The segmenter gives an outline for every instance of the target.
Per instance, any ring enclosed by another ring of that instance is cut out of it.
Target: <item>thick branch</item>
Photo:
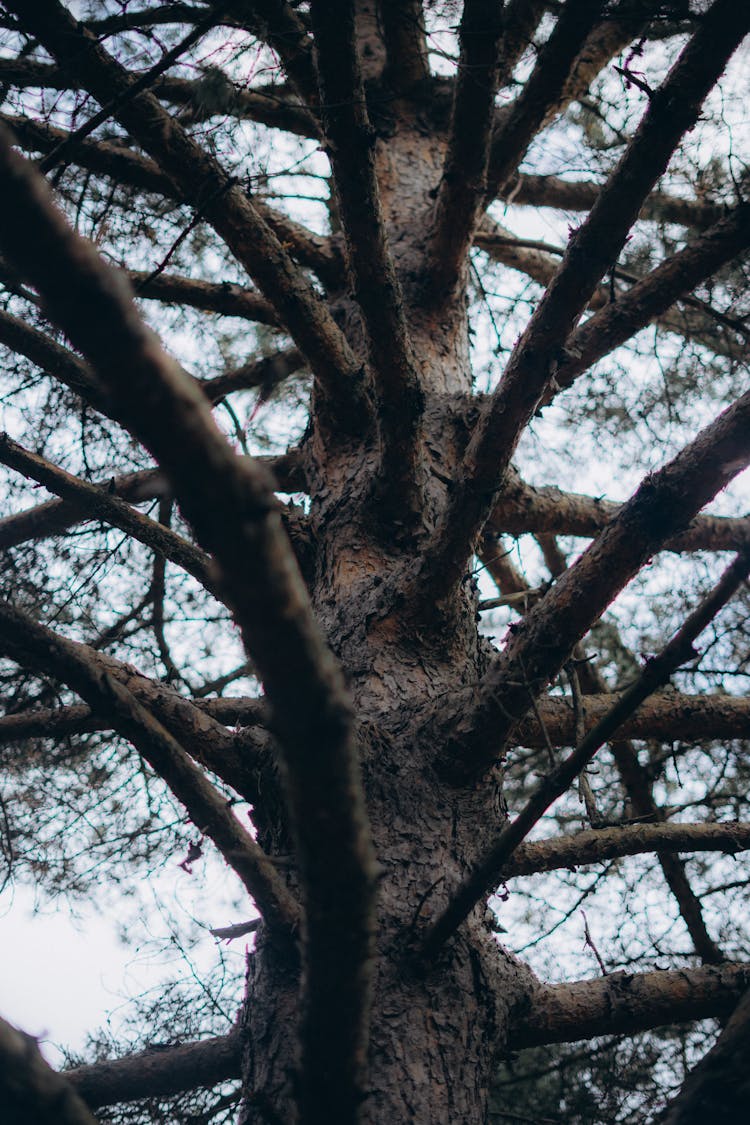
[[[328,311],[307,279],[302,275],[268,223],[265,208],[252,202],[245,191],[228,175],[212,155],[200,147],[149,92],[126,96],[134,80],[56,0],[10,0],[9,7],[19,15],[25,28],[37,36],[65,67],[71,69],[102,105],[120,98],[114,113],[184,195],[212,225],[273,306],[306,357],[322,387],[340,407],[343,415],[336,420],[361,426],[368,413],[363,395],[360,365]]]
[[[562,265],[512,353],[499,385],[486,407],[467,448],[459,482],[453,491],[450,504],[421,569],[418,586],[429,592],[430,603],[450,592],[465,571],[467,560],[522,433],[564,357],[562,349],[570,329],[585,308],[603,271],[615,261],[647,194],[664,170],[683,133],[696,122],[704,97],[721,74],[729,57],[750,27],[750,8],[738,8],[732,0],[717,0],[661,87],[654,95],[639,128],[585,223],[571,239]]]
[[[210,1087],[228,1079],[239,1077],[241,1066],[241,1038],[236,1031],[227,1035],[206,1040],[183,1044],[162,1050],[149,1050],[112,1060],[105,1060],[66,1071],[62,1075],[73,1087],[86,1104],[93,1108],[150,1097],[167,1096],[202,1086]]]
[[[57,536],[86,518],[80,507],[64,501],[48,501],[0,520],[0,549],[7,549],[27,541]],[[94,486],[133,503],[172,496],[172,490],[163,472],[157,469],[146,469],[116,477]],[[278,491],[295,492],[306,490],[306,483],[294,450],[285,455],[258,459],[274,476],[274,486]],[[290,509],[280,508],[284,521],[293,543],[307,538],[305,522],[292,520]]]
[[[568,837],[558,837],[518,846],[502,871],[502,879],[602,862],[610,859],[656,851],[686,852],[719,851],[732,854],[750,849],[750,824],[733,823],[632,825],[584,831]]]
[[[36,1040],[0,1018],[0,1098],[2,1102],[4,1125],[70,1125],[97,1125],[96,1120],[66,1077],[52,1070],[39,1052]]]
[[[601,0],[570,0],[562,9],[554,29],[541,50],[536,64],[521,93],[512,104],[497,114],[489,158],[487,194],[491,199],[501,192],[508,179],[516,170],[549,111],[559,103],[574,63],[583,44],[601,13],[602,5]]]
[[[387,56],[386,79],[398,94],[402,95],[429,77],[429,72],[422,0],[381,0],[380,9]]]
[[[374,162],[374,134],[369,122],[357,44],[353,2],[349,0],[319,0],[311,5],[315,33],[324,133],[327,140],[354,291],[364,321],[377,398],[379,426],[383,451],[381,481],[394,495],[393,507],[403,513],[404,502],[414,511],[420,510],[417,476],[416,440],[423,407],[423,398],[407,328],[402,294],[389,249]]]
[[[525,617],[504,653],[493,662],[479,689],[480,701],[472,718],[461,724],[461,734],[451,743],[458,760],[469,763],[469,773],[482,762],[481,770],[494,759],[516,720],[528,709],[530,694],[536,694],[556,675],[570,651],[642,565],[735,475],[750,462],[750,392],[746,393],[661,470],[647,477],[641,486],[580,558]]]
[[[505,479],[503,490],[490,518],[489,526],[497,533],[507,532],[513,535],[551,533],[591,538],[599,534],[622,509],[623,504],[594,497],[564,492],[553,486],[530,486],[515,474],[509,473]],[[692,519],[685,529],[665,541],[661,549],[677,552],[707,550],[718,551],[742,549],[750,539],[750,522],[747,517],[730,517],[699,515]]]
[[[702,1125],[709,1119],[714,1125],[736,1125],[750,1104],[750,1072],[747,1064],[750,1057],[750,991],[742,999],[713,1047],[688,1076],[676,1098],[671,1102],[664,1117],[658,1118],[662,1125]]]
[[[523,174],[505,187],[504,196],[515,205],[545,207],[573,211],[590,211],[598,198],[604,185],[586,181],[573,181],[554,176],[542,176]],[[646,197],[640,212],[640,218],[654,221],[703,228],[717,222],[725,215],[725,205],[681,198],[657,190]]]
[[[750,701],[744,697],[721,695],[691,695],[671,691],[652,695],[623,724],[618,733],[624,738],[641,739],[681,740],[689,743],[722,739],[750,739]],[[554,746],[570,745],[575,741],[573,708],[570,700],[550,697],[538,702],[539,713],[548,737]],[[618,696],[606,694],[586,695],[583,702],[585,731],[592,729],[614,705]],[[514,741],[523,746],[546,746],[544,734],[534,716],[529,715],[519,725],[514,734]]]
[[[658,656],[648,661],[637,680],[625,691],[611,710],[582,740],[568,757],[545,777],[514,821],[506,823],[495,842],[461,885],[430,931],[425,942],[425,952],[434,953],[468,915],[490,885],[496,881],[506,862],[546,811],[569,787],[598,751],[642,701],[666,683],[676,669],[694,657],[693,641],[714,618],[745,580],[750,570],[750,551],[736,558],[713,589],[691,613]],[[523,684],[524,691],[529,692],[529,684]],[[523,663],[517,674],[523,675]]]
[[[729,964],[719,967],[661,971],[639,974],[616,973],[600,978],[553,985],[540,985],[530,993],[528,1007],[513,1018],[508,1039],[510,1048],[514,1050],[556,1042],[571,1042],[601,1035],[633,1034],[662,1026],[730,1015],[750,983],[750,965]],[[240,1041],[236,1033],[218,1038],[74,1068],[63,1075],[92,1107],[155,1095],[166,1095],[240,1076]]]
[[[215,312],[225,316],[233,316],[278,327],[278,318],[274,309],[261,295],[239,285],[229,282],[214,283],[177,275],[161,273],[154,275],[154,271],[125,270],[139,298],[151,299],[166,303],[184,305],[206,311]]]
[[[257,667],[273,707],[306,906],[305,930],[306,992],[302,1027],[306,1068],[311,1057],[325,1063],[328,1084],[336,1082],[342,1058],[358,1071],[365,1055],[376,869],[363,798],[351,705],[342,674],[317,625],[273,496],[273,481],[256,461],[237,457],[215,425],[205,396],[170,358],[138,316],[124,281],[104,264],[89,245],[71,231],[53,207],[46,184],[7,146],[2,155],[0,240],[20,271],[28,276],[44,296],[50,312],[89,359],[109,389],[122,417],[160,462],[204,548],[213,553],[248,652]],[[329,1087],[326,1094],[335,1105],[338,1093]]]
[[[436,296],[442,301],[449,300],[464,273],[468,250],[487,190],[487,174],[503,26],[502,6],[493,0],[466,0],[459,29],[460,53],[448,145],[435,208],[434,226],[429,250],[431,281]]]
[[[509,1042],[514,1049],[556,1042],[569,1042],[601,1035],[632,1034],[661,1026],[708,1018],[721,1018],[730,1014],[742,994],[750,985],[750,965],[726,964],[727,965],[640,974],[614,973],[601,978],[543,987],[534,992],[529,1010],[518,1017]]]

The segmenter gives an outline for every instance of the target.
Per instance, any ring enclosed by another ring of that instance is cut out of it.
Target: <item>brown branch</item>
[[[662,329],[702,344],[718,354],[737,359],[742,356],[748,332],[741,320],[730,317],[690,294],[686,286],[675,298],[680,307],[676,309],[668,306],[665,311],[651,317],[652,321]],[[545,243],[517,238],[495,221],[485,217],[474,242],[493,259],[523,273],[545,287],[552,281],[558,270],[558,259],[564,257],[564,249]],[[587,306],[589,310],[605,310],[622,300],[629,301],[630,291],[618,291],[613,304],[610,286],[601,284],[595,288]],[[612,274],[634,286],[646,279],[615,269]],[[678,280],[668,269],[662,277],[671,284]],[[563,365],[575,359],[575,353],[568,355],[566,346]],[[658,291],[650,298],[650,305],[658,305]],[[548,390],[541,400],[542,404],[550,399],[552,391]],[[649,321],[645,320],[633,328],[631,335]],[[699,274],[694,285],[708,276]],[[675,259],[670,258],[662,264],[666,267]],[[687,265],[691,256],[689,252],[683,262]],[[703,244],[703,249],[709,251],[709,245]]]
[[[251,742],[249,728],[261,727],[265,731],[269,721],[265,701],[254,698],[187,699],[162,683],[153,681],[110,657],[101,657],[101,667],[122,681],[176,736],[193,757],[230,784],[244,796],[248,796],[246,787],[242,783],[262,756],[260,744]],[[39,709],[0,716],[0,745],[31,738],[55,739],[75,734],[112,729],[112,718],[101,710],[95,711],[83,703],[51,709]],[[248,728],[231,734],[216,724]],[[208,716],[216,722],[207,722],[203,716]],[[255,760],[247,760],[252,753]],[[244,763],[239,757],[245,755]]]
[[[354,293],[364,322],[371,366],[374,376],[382,454],[379,483],[388,490],[392,507],[404,516],[404,506],[416,514],[422,512],[417,476],[417,439],[423,407],[423,397],[407,327],[401,288],[391,257],[374,163],[374,134],[369,121],[356,38],[354,4],[349,0],[318,0],[311,5],[321,92],[321,115],[332,169]],[[392,534],[392,520],[386,521]]]
[[[750,8],[739,9],[732,0],[716,0],[658,91],[654,95],[639,128],[588,217],[571,240],[559,270],[512,353],[498,387],[485,408],[467,448],[461,472],[446,513],[423,562],[416,585],[419,591],[429,591],[430,605],[448,594],[461,578],[468,559],[522,433],[564,357],[562,349],[570,329],[585,308],[604,270],[614,262],[644,201],[682,137],[698,117],[703,100],[724,69],[727,60],[750,27]]]
[[[447,151],[435,206],[434,223],[428,252],[430,280],[435,297],[442,302],[450,301],[459,282],[465,279],[468,250],[487,191],[487,174],[503,28],[502,6],[491,0],[465,0],[459,30],[460,52]]]
[[[73,1087],[86,1104],[93,1108],[150,1097],[167,1096],[201,1087],[210,1087],[229,1079],[239,1077],[241,1070],[241,1037],[236,1030],[227,1035],[205,1040],[177,1045],[159,1050],[145,1050],[139,1053],[112,1060],[102,1060],[65,1071],[62,1075]]]
[[[558,1042],[570,1042],[602,1035],[632,1034],[661,1026],[709,1018],[721,1018],[730,1014],[742,994],[750,985],[750,966],[741,964],[726,965],[638,974],[619,972],[600,978],[542,987],[531,993],[529,1009],[516,1017],[509,1042],[516,1049]]]
[[[550,533],[592,538],[599,534],[622,509],[624,504],[586,495],[564,492],[553,486],[530,486],[514,473],[506,475],[503,490],[487,525],[496,533],[508,532],[512,535]],[[698,515],[689,522],[685,529],[665,541],[661,549],[678,552],[704,550],[721,551],[742,549],[750,539],[750,520],[746,517],[730,517]]]
[[[657,851],[685,852],[720,851],[731,855],[750,849],[750,824],[729,822],[701,824],[664,824],[632,825],[589,830],[567,837],[558,837],[518,846],[502,871],[502,880],[541,872],[597,863],[611,859]]]
[[[750,984],[750,965],[728,964],[718,967],[661,971],[638,974],[618,972],[605,977],[551,985],[540,984],[530,992],[527,1006],[512,1017],[508,1038],[509,1048],[516,1050],[551,1043],[591,1039],[597,1035],[632,1034],[668,1025],[729,1016]],[[208,1086],[240,1075],[240,1037],[235,1031],[226,1036],[91,1064],[64,1072],[64,1076],[92,1107],[144,1097],[173,1094],[202,1085]]]
[[[139,512],[109,492],[72,475],[38,455],[26,450],[7,435],[0,432],[0,462],[36,481],[68,503],[82,511],[86,518],[98,518],[121,530],[189,573],[206,589],[220,600],[220,595],[212,571],[210,559],[198,548],[173,531]]]
[[[525,206],[548,207],[572,211],[589,211],[594,205],[604,185],[583,181],[566,180],[559,177],[523,174],[507,184],[502,195],[516,205]],[[640,218],[659,222],[680,224],[701,229],[719,221],[725,215],[726,207],[722,204],[682,198],[657,191],[647,196],[640,211]]]
[[[103,387],[94,374],[78,356],[26,322],[0,309],[0,344],[25,357],[76,393],[88,403],[107,416],[111,416],[112,407]]]
[[[743,697],[720,695],[689,695],[674,691],[654,695],[642,704],[634,714],[624,721],[618,733],[622,738],[662,740],[668,742],[675,739],[693,743],[723,739],[750,739],[750,701]],[[549,697],[539,701],[539,712],[547,734],[554,746],[571,745],[574,741],[574,721],[570,702],[566,699]],[[591,730],[613,706],[619,696],[615,694],[586,694],[584,701],[584,719],[586,732]],[[546,744],[543,732],[534,717],[529,714],[514,731],[514,742],[521,746],[541,747]]]
[[[85,518],[80,508],[64,501],[55,500],[42,503],[23,512],[0,519],[0,549],[12,548],[26,541],[58,536]],[[172,490],[163,472],[157,469],[147,469],[112,478],[93,486],[105,489],[112,495],[121,497],[131,503],[139,503],[172,495]],[[306,491],[306,483],[294,450],[284,455],[257,458],[259,462],[274,475],[274,486],[277,490],[291,492]],[[307,538],[306,526],[302,517],[298,520],[289,509],[281,508],[285,525],[294,545],[299,540],[305,542]]]
[[[701,1125],[708,1120],[717,1125],[734,1125],[742,1116],[750,1102],[750,1073],[747,1064],[750,1053],[750,991],[741,1000],[713,1047],[688,1075],[679,1093],[670,1103],[664,1116],[658,1119],[664,1125]]]
[[[64,639],[6,603],[0,603],[0,650],[23,666],[49,672],[70,686],[94,709],[102,709],[113,717],[115,729],[128,738],[183,805],[197,828],[214,842],[228,864],[237,873],[270,927],[280,933],[292,934],[299,924],[299,911],[272,863],[235,816],[226,800],[214,787],[172,734],[106,666],[101,656],[86,646]]]
[[[622,344],[651,321],[663,315],[671,305],[750,246],[750,204],[744,204],[684,248],[663,262],[622,296],[587,320],[566,342],[566,357],[555,374],[555,385],[561,390],[571,386],[577,377],[593,365],[596,361]],[[546,405],[553,395],[549,391],[541,402]]]
[[[345,424],[347,420],[360,431],[368,414],[362,386],[361,366],[314,288],[300,272],[267,221],[267,208],[251,201],[245,190],[172,118],[153,95],[145,91],[125,98],[133,83],[132,77],[57,0],[39,0],[32,5],[25,0],[9,0],[9,7],[19,15],[23,24],[64,66],[74,70],[81,82],[102,104],[122,95],[115,117],[132,134],[189,201],[200,210],[277,311],[293,338],[310,362],[314,374],[340,413],[336,421]]]
[[[496,113],[488,166],[486,198],[493,198],[501,192],[508,179],[514,173],[549,112],[559,104],[574,64],[584,43],[601,15],[602,3],[598,0],[569,0],[561,11],[554,29],[540,51],[536,64],[521,93],[513,103]]]
[[[496,883],[505,863],[551,805],[564,793],[601,747],[618,729],[623,721],[651,694],[666,683],[673,672],[696,655],[692,644],[750,574],[750,552],[736,558],[713,589],[692,612],[659,654],[648,661],[637,680],[626,689],[600,723],[589,732],[566,759],[545,777],[514,821],[506,823],[497,839],[463,882],[429,932],[423,945],[426,956],[433,955],[465,919],[492,883]]]
[[[97,1125],[96,1120],[66,1077],[55,1072],[42,1057],[35,1039],[0,1018],[0,1098],[2,1102],[4,1125],[65,1125]]]
[[[387,57],[385,78],[400,96],[409,91],[415,86],[429,78],[429,72],[422,0],[381,0],[380,10]]]
[[[245,26],[261,39],[269,44],[280,58],[287,74],[300,96],[313,108],[318,105],[318,88],[313,60],[313,45],[301,20],[291,5],[283,0],[229,0],[223,9],[236,18],[241,26]]]
[[[467,763],[469,774],[482,761],[482,769],[494,759],[513,725],[527,709],[529,691],[539,692],[558,672],[572,648],[643,564],[750,461],[750,392],[745,394],[662,469],[650,475],[581,557],[526,616],[502,656],[496,658],[481,683],[475,718],[464,721],[457,741],[450,740],[457,760]]]
[[[364,1057],[370,983],[376,868],[362,790],[351,702],[340,667],[325,643],[282,525],[270,476],[255,460],[237,458],[214,422],[205,396],[164,351],[137,314],[125,281],[102,262],[90,245],[73,233],[53,206],[48,187],[8,145],[0,153],[0,242],[20,271],[40,290],[52,315],[84,353],[107,386],[129,428],[150,449],[173,484],[177,499],[205,549],[213,555],[249,655],[259,670],[273,708],[305,901],[305,998],[302,1036],[307,1074],[311,1057],[320,1061],[319,1076],[333,1105],[337,1100],[338,1067],[344,1058],[358,1069]]]
[[[137,293],[138,297],[168,303],[184,305],[202,310],[245,319],[278,327],[278,318],[274,309],[261,295],[235,283],[227,282],[214,283],[178,275],[161,273],[155,276],[153,271],[124,270]]]

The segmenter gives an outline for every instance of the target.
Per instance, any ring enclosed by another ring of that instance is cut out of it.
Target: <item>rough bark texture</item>
[[[643,124],[606,185],[562,184],[550,176],[516,181],[523,200],[595,208],[578,232],[493,396],[473,402],[467,297],[472,246],[488,189],[510,195],[519,164],[538,130],[585,88],[607,59],[630,39],[630,23],[601,23],[602,4],[569,0],[522,94],[502,113],[495,106],[496,82],[507,82],[546,5],[466,3],[461,33],[462,71],[449,113],[442,81],[429,79],[420,3],[364,0],[300,6],[277,1],[224,3],[216,11],[268,41],[296,92],[238,98],[231,112],[322,139],[333,172],[335,235],[324,240],[251,195],[186,128],[196,121],[169,115],[162,102],[189,104],[190,89],[164,80],[140,90],[98,37],[54,0],[5,4],[57,62],[5,68],[8,81],[86,88],[145,153],[21,120],[10,122],[21,146],[47,154],[61,143],[79,165],[195,208],[259,288],[208,286],[178,274],[130,273],[140,295],[285,328],[296,348],[199,385],[167,354],[140,318],[127,280],[114,274],[56,211],[46,186],[5,137],[0,158],[0,243],[14,270],[37,290],[47,316],[66,332],[75,353],[0,312],[0,340],[40,365],[144,444],[159,468],[114,478],[110,489],[84,482],[8,440],[0,441],[0,459],[60,497],[0,522],[0,547],[58,535],[82,520],[102,519],[187,571],[230,609],[268,700],[192,700],[0,606],[0,654],[73,688],[87,703],[0,719],[0,740],[112,729],[135,744],[242,878],[264,916],[248,963],[246,997],[235,1032],[205,1052],[185,1048],[169,1075],[141,1056],[127,1069],[81,1073],[73,1080],[92,1106],[126,1091],[130,1073],[156,1094],[219,1079],[242,1071],[241,1125],[272,1122],[454,1125],[486,1121],[492,1073],[503,1050],[726,1013],[747,981],[744,966],[724,966],[712,975],[629,975],[546,988],[499,943],[483,899],[425,952],[424,940],[507,824],[501,753],[506,746],[575,745],[619,702],[602,685],[577,713],[560,697],[536,701],[625,584],[660,550],[747,548],[747,520],[698,516],[699,510],[750,461],[748,392],[622,506],[523,484],[510,459],[537,406],[747,246],[748,209],[727,218],[650,192],[750,23],[750,12],[718,0],[647,108]],[[553,531],[598,537],[582,559],[536,600],[500,657],[478,631],[479,600],[468,562],[484,527],[488,534]],[[273,385],[298,369],[304,359],[313,376],[310,422],[298,449],[269,465],[236,455],[213,421],[210,405],[237,389]],[[750,845],[748,825],[655,825],[579,834],[505,855],[497,878],[663,848],[738,851]],[[615,311],[612,304],[575,332],[586,306],[601,307],[599,286],[642,209],[712,229]],[[748,702],[662,693],[630,714],[618,737],[747,738]],[[134,510],[136,501],[174,495],[195,543]],[[257,841],[243,828],[196,763],[208,768],[254,806]],[[310,495],[305,514],[284,511],[273,490],[300,488]],[[654,687],[691,654],[681,649]]]

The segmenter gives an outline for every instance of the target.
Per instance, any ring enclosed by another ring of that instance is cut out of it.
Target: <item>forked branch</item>
[[[376,882],[376,868],[364,803],[351,704],[340,667],[329,650],[317,624],[273,495],[274,481],[253,458],[238,458],[214,423],[206,397],[166,353],[138,315],[126,282],[102,262],[89,243],[74,234],[54,207],[46,184],[6,143],[0,154],[0,242],[20,273],[29,278],[43,296],[50,314],[86,355],[112,395],[120,417],[157,458],[200,542],[216,559],[222,585],[271,702],[278,735],[305,902],[304,954],[306,987],[302,1022],[302,1103],[313,1118],[340,1111],[342,1120],[354,1119],[365,1061]]]
[[[644,201],[665,168],[682,136],[696,121],[705,97],[722,73],[729,58],[750,28],[750,7],[738,7],[733,0],[716,0],[659,90],[655,92],[639,128],[583,225],[570,240],[562,265],[512,353],[501,380],[478,423],[468,447],[460,475],[444,518],[422,565],[418,587],[426,592],[431,604],[447,594],[460,579],[522,433],[559,366],[565,361],[564,343],[604,271],[613,264]]]
[[[750,574],[750,551],[737,557],[714,588],[688,617],[659,655],[648,661],[638,679],[624,692],[610,711],[583,739],[565,761],[547,775],[515,820],[506,824],[494,844],[463,883],[439,918],[431,928],[424,944],[424,952],[430,956],[451,936],[491,885],[500,878],[504,865],[549,807],[565,792],[602,746],[618,729],[623,721],[651,694],[666,683],[673,672],[696,655],[693,643]]]

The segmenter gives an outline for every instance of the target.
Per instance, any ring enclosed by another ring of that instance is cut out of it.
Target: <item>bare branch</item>
[[[413,512],[420,510],[416,463],[418,429],[423,408],[423,398],[405,318],[401,287],[390,255],[373,154],[374,136],[368,117],[357,47],[353,0],[320,0],[311,4],[321,90],[321,113],[332,166],[353,287],[366,329],[369,355],[375,379],[382,452],[381,480],[394,492],[399,509],[405,501]]]
[[[696,696],[670,691],[656,694],[640,705],[636,712],[624,721],[618,733],[622,738],[641,739],[682,740],[696,742],[723,739],[750,739],[750,701],[743,696],[713,695]],[[574,741],[574,722],[570,702],[565,699],[549,697],[539,701],[539,710],[548,738],[557,746],[571,745]],[[584,719],[586,732],[596,726],[615,703],[619,696],[612,694],[587,694],[584,701]],[[529,714],[514,732],[514,739],[520,746],[545,746],[544,736],[535,718]]]
[[[569,1042],[601,1035],[630,1034],[666,1025],[709,1018],[721,1018],[730,1014],[742,994],[750,985],[750,966],[741,964],[726,965],[638,974],[613,973],[601,978],[541,987],[533,995],[533,1004],[527,1013],[517,1015],[511,1044],[519,1048],[557,1042]]]
[[[211,568],[210,559],[199,549],[176,533],[132,508],[125,502],[98,487],[70,474],[38,455],[26,450],[15,442],[6,434],[0,432],[0,461],[26,476],[38,482],[84,513],[89,518],[98,518],[122,530],[186,571],[215,596],[220,596]]]
[[[717,1125],[733,1125],[742,1115],[750,1097],[750,1074],[746,1063],[750,1054],[750,991],[740,1002],[712,1048],[689,1074],[678,1095],[670,1102],[665,1116],[659,1118],[663,1125],[698,1125],[709,1119]]]
[[[424,944],[426,955],[433,954],[463,921],[503,869],[504,865],[548,808],[564,793],[601,747],[618,729],[623,721],[651,694],[666,683],[673,672],[696,655],[692,644],[750,574],[750,551],[736,558],[713,589],[689,616],[658,656],[648,661],[637,680],[625,690],[609,713],[584,738],[567,758],[543,780],[514,821],[506,823],[496,841],[464,881],[430,931]]]
[[[27,1125],[32,1121],[37,1125],[98,1125],[79,1095],[65,1077],[52,1070],[39,1052],[36,1040],[0,1018],[0,1096],[6,1125]]]
[[[101,658],[86,646],[64,639],[6,603],[0,603],[0,650],[23,665],[50,672],[71,687],[95,709],[100,708],[114,716],[116,729],[128,738],[186,808],[194,824],[213,841],[229,865],[237,873],[270,927],[277,932],[292,935],[299,923],[299,911],[272,863],[248,832],[238,821],[224,797],[215,789],[172,734],[103,664]]]
[[[434,225],[429,251],[431,282],[436,298],[443,303],[451,298],[457,285],[465,275],[468,250],[487,191],[487,174],[503,26],[502,6],[493,0],[466,0],[459,28],[460,51],[448,145],[435,207]]]
[[[731,854],[750,849],[750,824],[728,822],[701,824],[662,824],[632,825],[583,831],[568,837],[558,837],[518,846],[502,871],[502,879],[602,862],[610,859],[656,851],[692,852],[719,851]]]
[[[562,349],[570,329],[585,308],[603,271],[616,259],[645,198],[662,172],[684,132],[696,122],[703,100],[750,26],[750,8],[738,9],[732,0],[716,0],[659,90],[654,95],[639,128],[589,216],[570,241],[561,267],[516,345],[498,387],[480,418],[465,455],[461,478],[454,489],[449,506],[422,565],[417,587],[430,590],[430,601],[446,596],[459,580],[522,433],[565,356]]]
[[[234,316],[278,327],[278,319],[275,309],[260,295],[242,286],[229,282],[213,283],[177,275],[161,273],[154,277],[153,271],[125,270],[126,274],[136,290],[138,297],[187,306],[228,316]]]
[[[602,0],[569,0],[561,11],[554,29],[539,53],[537,62],[531,75],[524,85],[522,92],[510,106],[498,112],[493,132],[487,177],[487,195],[491,199],[500,193],[510,176],[515,172],[529,145],[551,108],[558,104],[574,63],[584,42],[602,13]]]
[[[589,211],[594,205],[604,185],[586,181],[565,180],[559,177],[522,174],[505,186],[503,196],[516,205],[557,208],[572,211]],[[706,202],[695,199],[685,199],[662,192],[656,191],[647,196],[640,211],[640,218],[654,221],[679,224],[701,229],[719,221],[724,216],[726,208],[723,204]]]
[[[386,78],[395,88],[398,95],[402,96],[415,86],[429,78],[429,72],[422,0],[381,0],[380,9],[387,56]]]
[[[48,501],[17,514],[0,519],[0,549],[6,549],[30,540],[53,537],[61,534],[85,518],[81,508],[64,501]],[[157,469],[147,469],[109,479],[94,486],[99,489],[105,488],[109,494],[121,497],[133,504],[172,495],[172,489],[163,473]],[[259,463],[274,474],[274,487],[280,491],[294,492],[305,491],[305,481],[294,451],[277,457],[258,458]],[[281,508],[281,513],[293,544],[298,540],[307,538],[304,522],[292,520],[290,509]]]
[[[205,395],[161,349],[157,339],[138,317],[125,281],[101,261],[90,245],[74,234],[54,208],[46,185],[8,145],[1,153],[0,241],[16,265],[42,292],[51,314],[87,356],[108,387],[123,419],[157,458],[173,484],[178,501],[206,550],[213,553],[249,655],[259,670],[274,711],[305,898],[306,999],[302,1031],[304,1071],[328,1106],[356,1102],[366,1050],[376,869],[363,796],[351,705],[340,667],[332,655],[313,616],[307,592],[282,527],[270,477],[254,460],[237,458],[213,422]]]
[[[551,533],[591,538],[599,534],[622,509],[623,504],[599,498],[564,492],[553,486],[532,487],[511,472],[506,476],[503,490],[487,525],[497,533],[507,532],[513,535]],[[721,551],[742,549],[750,538],[750,520],[746,517],[730,517],[699,515],[692,519],[685,529],[665,541],[661,549],[678,552],[705,550]]]
[[[664,330],[705,345],[716,354],[736,358],[742,356],[748,332],[741,320],[723,314],[709,304],[690,295],[687,287],[677,293],[674,299],[680,304],[679,310],[669,307],[663,312],[652,317],[653,322]],[[548,243],[540,243],[517,238],[499,224],[485,217],[475,240],[477,246],[486,251],[491,258],[525,274],[544,287],[551,282],[558,271],[559,259],[564,257],[565,251]],[[587,307],[592,310],[605,310],[613,303],[611,285],[601,284],[595,288]],[[646,279],[615,268],[609,276],[634,286]],[[680,278],[668,269],[662,277],[673,286]],[[657,292],[650,295],[645,312],[659,305]],[[631,291],[618,289],[615,301],[628,300]],[[687,258],[680,260],[690,270],[693,266],[689,246]],[[698,249],[698,258],[704,251],[709,258],[709,244],[702,244]],[[727,261],[732,258],[731,243],[726,243]],[[553,391],[548,390],[542,398],[541,405],[549,400]],[[574,355],[568,356],[566,347],[563,363],[574,359]],[[645,324],[635,322],[632,334]],[[696,284],[709,275],[698,274]],[[662,265],[666,267],[675,259],[669,258]],[[647,277],[654,278],[655,271]]]
[[[199,1087],[209,1087],[240,1075],[242,1039],[236,1030],[227,1035],[205,1040],[177,1045],[157,1051],[149,1050],[112,1060],[104,1060],[65,1071],[62,1076],[69,1082],[86,1104],[93,1108],[157,1096],[167,1096]]]
[[[260,38],[268,43],[279,56],[288,76],[302,98],[312,107],[317,106],[318,93],[311,41],[302,22],[292,6],[284,0],[230,0],[230,2],[214,6],[228,12]]]
[[[133,134],[185,197],[193,203],[221,237],[273,306],[310,362],[314,374],[339,410],[337,422],[343,426],[348,420],[360,430],[369,413],[364,396],[360,364],[317,293],[295,265],[260,209],[207,151],[201,148],[148,91],[125,97],[134,80],[56,0],[40,0],[32,5],[25,0],[9,0],[9,7],[19,15],[25,25],[64,66],[74,69],[80,80],[102,104],[121,97],[115,112],[118,120]]]

